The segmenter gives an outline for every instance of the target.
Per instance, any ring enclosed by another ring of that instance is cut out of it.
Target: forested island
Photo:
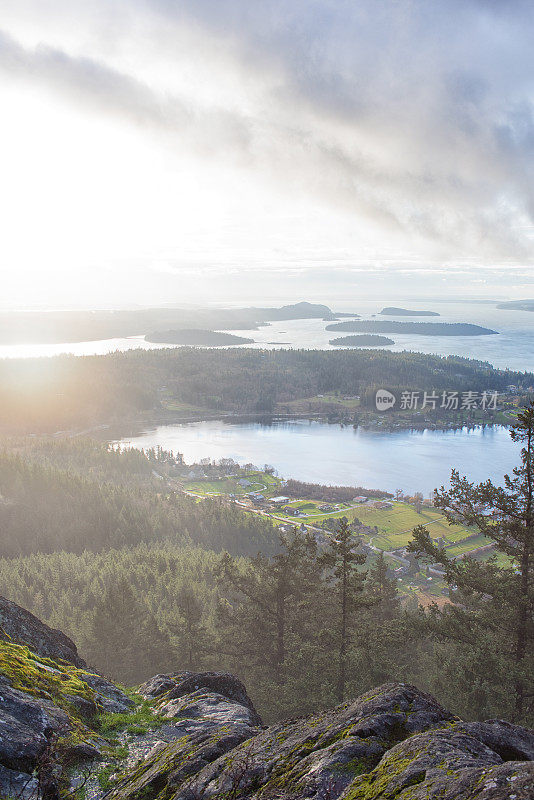
[[[342,337],[330,340],[329,344],[334,346],[345,347],[377,347],[393,345],[395,342],[387,337],[371,334],[360,334],[362,335],[357,335]]]
[[[0,362],[0,429],[5,431],[52,432],[68,429],[86,429],[105,424],[136,425],[190,419],[202,419],[213,415],[272,414],[290,407],[294,403],[332,394],[342,397],[357,398],[362,409],[375,409],[375,389],[385,387],[392,391],[504,391],[511,383],[521,390],[534,386],[534,374],[494,369],[490,364],[455,356],[441,357],[419,353],[340,348],[328,351],[306,350],[269,350],[242,348],[210,349],[183,347],[121,352],[100,356],[60,356],[46,359],[6,359]]]
[[[471,336],[494,335],[499,332],[480,326],[467,323],[438,323],[416,322],[382,321],[364,320],[362,321],[347,321],[329,325],[325,328],[330,331],[364,332],[373,333],[402,333],[431,336]]]
[[[379,314],[387,316],[432,316],[432,317],[441,315],[437,312],[428,311],[424,310],[410,310],[402,308],[396,307],[386,307],[379,312]]]
[[[252,344],[255,340],[223,332],[198,329],[186,329],[184,330],[172,330],[152,333],[145,336],[145,341],[156,343],[163,343],[194,346],[224,346]]]

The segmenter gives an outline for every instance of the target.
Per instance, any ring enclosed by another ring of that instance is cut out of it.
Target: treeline
[[[391,679],[414,683],[433,694],[454,711],[473,720],[512,716],[528,724],[532,723],[532,702],[516,715],[512,642],[502,638],[499,630],[480,626],[491,607],[477,611],[453,606],[429,611],[403,609],[394,576],[382,554],[368,559],[357,549],[353,535],[339,529],[327,548],[319,550],[312,537],[296,532],[284,538],[275,558],[236,559],[197,548],[184,548],[168,543],[77,555],[63,552],[0,561],[0,593],[29,609],[49,624],[70,634],[89,663],[116,680],[133,685],[156,673],[180,670],[229,670],[242,677],[264,718],[269,721],[315,712]],[[510,586],[510,573],[504,570],[494,572],[502,586]]]
[[[246,515],[234,506],[215,499],[198,502],[180,492],[170,491],[165,484],[154,486],[113,482],[108,471],[105,477],[89,470],[85,473],[47,463],[17,453],[3,452],[0,456],[0,556],[10,557],[38,552],[47,553],[65,549],[79,554],[86,550],[95,552],[109,548],[134,547],[142,542],[169,541],[182,544],[196,544],[218,551],[227,550],[235,554],[273,553],[277,546],[275,529],[269,521],[255,515]],[[138,455],[102,452],[102,463],[118,461],[141,468]]]
[[[283,490],[288,496],[297,498],[306,497],[312,499],[336,502],[349,502],[353,500],[355,496],[364,496],[378,498],[392,497],[391,493],[379,490],[371,490],[360,487],[335,486],[311,484],[292,479],[288,479],[285,484]]]
[[[75,640],[83,656],[89,663],[126,684],[134,684],[157,672],[186,668],[190,657],[186,655],[185,618],[195,608],[203,626],[215,635],[214,616],[220,594],[215,580],[215,569],[220,557],[215,552],[201,548],[185,547],[167,542],[162,544],[143,544],[128,548],[107,550],[103,553],[85,552],[78,554],[63,551],[50,554],[38,554],[14,559],[0,559],[0,593],[27,608],[53,627],[61,629]],[[207,663],[208,653],[203,653],[202,661]]]
[[[278,555],[272,560],[260,555],[251,560],[218,555],[200,548],[178,547],[170,543],[146,545],[97,553],[76,554],[63,552],[12,559],[0,559],[0,592],[33,612],[53,627],[61,628],[76,641],[84,658],[106,674],[131,686],[158,672],[185,669],[228,669],[242,676],[268,719],[309,711],[336,701],[342,694],[355,693],[387,678],[390,657],[384,640],[382,657],[369,649],[366,671],[353,669],[356,650],[360,659],[383,621],[401,618],[398,599],[383,558],[366,573],[363,566],[365,556],[352,554],[352,535],[346,539],[343,552],[320,553],[312,537],[297,533],[281,538]],[[346,596],[348,619],[347,634],[351,640],[344,684],[340,687],[336,654],[340,582],[335,579],[336,563],[347,559]],[[389,623],[381,632],[390,639]]]
[[[87,357],[62,356],[48,359],[6,359],[0,362],[0,421],[5,430],[27,432],[53,431],[135,419],[142,415],[153,415],[163,411],[162,400],[169,398],[211,410],[241,413],[272,413],[278,404],[323,394],[361,395],[364,404],[373,404],[376,388],[440,391],[446,390],[467,391],[501,390],[510,384],[527,387],[534,384],[534,374],[492,369],[491,365],[454,356],[441,357],[416,353],[361,350],[322,351],[312,350],[278,350],[268,351],[244,349],[201,350],[190,347],[148,351],[141,350]]]
[[[139,485],[161,488],[161,476],[174,474],[176,467],[183,464],[182,454],[168,451],[161,447],[142,449],[117,445],[83,436],[65,437],[57,437],[11,436],[0,439],[0,447],[3,442],[3,452],[18,455],[29,463],[58,468],[73,473],[100,480],[128,486]]]

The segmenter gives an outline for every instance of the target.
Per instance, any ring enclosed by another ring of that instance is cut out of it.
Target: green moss
[[[343,764],[339,764],[336,768],[337,772],[352,774],[354,777],[365,774],[372,769],[372,763],[365,759],[359,758],[355,758]]]
[[[96,699],[95,692],[81,678],[84,672],[65,662],[56,662],[50,659],[38,656],[31,651],[28,647],[0,640],[0,672],[6,676],[14,688],[25,692],[33,696],[50,700],[70,715],[80,716],[71,698],[75,697],[95,703]]]
[[[396,793],[387,792],[391,782],[395,777],[399,777],[408,767],[417,756],[401,758],[397,758],[395,754],[383,758],[379,766],[370,772],[359,777],[355,781],[347,791],[346,796],[346,800],[377,800],[381,797],[394,797]]]

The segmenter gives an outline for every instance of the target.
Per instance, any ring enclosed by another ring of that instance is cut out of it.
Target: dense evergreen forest
[[[194,544],[238,554],[273,553],[277,545],[275,530],[269,522],[256,516],[244,514],[232,506],[214,499],[200,504],[187,495],[161,487],[161,478],[154,477],[154,467],[165,469],[166,454],[143,455],[141,451],[130,450],[119,452],[99,443],[79,440],[60,442],[18,442],[0,454],[0,556],[8,557],[38,552],[48,553],[64,549],[78,554],[87,550],[97,552],[108,548],[133,547],[142,542],[167,541],[184,545]]]
[[[534,409],[512,433],[526,443],[514,480],[504,490],[487,482],[477,488],[453,475],[453,490],[437,499],[451,520],[465,518],[496,542],[497,551],[512,559],[510,566],[470,561],[451,562],[422,529],[415,531],[413,550],[421,559],[443,564],[455,603],[425,610],[406,606],[397,590],[396,579],[383,555],[366,553],[343,520],[323,546],[309,533],[278,533],[269,522],[218,501],[192,499],[173,489],[173,457],[163,451],[120,450],[88,439],[17,438],[4,440],[0,463],[0,526],[2,533],[0,592],[73,636],[90,662],[114,679],[133,685],[156,672],[183,669],[228,669],[243,677],[266,720],[310,712],[392,679],[413,682],[433,693],[458,713],[472,718],[505,717],[532,723],[533,607],[532,500]]]
[[[447,390],[468,391],[501,390],[510,384],[526,387],[534,385],[534,374],[493,369],[489,364],[452,356],[443,358],[419,353],[364,350],[343,350],[339,351],[224,349],[173,348],[153,351],[140,350],[88,357],[63,356],[46,359],[5,360],[0,363],[0,424],[4,430],[35,433],[77,428],[154,416],[164,411],[165,401],[169,399],[216,412],[253,413],[272,413],[279,403],[331,393],[362,397],[364,405],[373,406],[376,388],[439,391]]]

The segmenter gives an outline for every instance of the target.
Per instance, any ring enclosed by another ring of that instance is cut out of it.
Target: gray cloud
[[[12,76],[38,83],[67,96],[71,102],[92,106],[96,111],[127,119],[136,124],[153,128],[167,133],[172,132],[195,143],[198,149],[216,149],[228,142],[237,147],[246,147],[249,134],[249,124],[234,114],[219,110],[199,108],[178,97],[155,92],[152,88],[133,77],[115,70],[96,60],[83,57],[73,57],[65,52],[42,44],[34,49],[27,49],[4,32],[0,31],[0,69]]]
[[[456,251],[527,258],[532,255],[532,242],[521,227],[534,217],[534,48],[534,19],[530,3],[517,0],[504,4],[487,0],[308,0],[264,0],[259,4],[246,0],[134,0],[121,6],[129,18],[148,14],[172,42],[172,28],[194,23],[226,43],[252,81],[272,74],[264,114],[253,117],[234,109],[204,108],[176,95],[171,96],[107,65],[102,59],[74,56],[52,47],[25,48],[7,36],[0,37],[0,67],[10,75],[41,82],[73,100],[163,134],[170,143],[229,159],[294,192],[309,192],[345,213],[365,217],[384,230],[435,241],[444,254]],[[115,25],[116,36],[130,36],[129,26]],[[108,4],[96,4],[104,20]]]

